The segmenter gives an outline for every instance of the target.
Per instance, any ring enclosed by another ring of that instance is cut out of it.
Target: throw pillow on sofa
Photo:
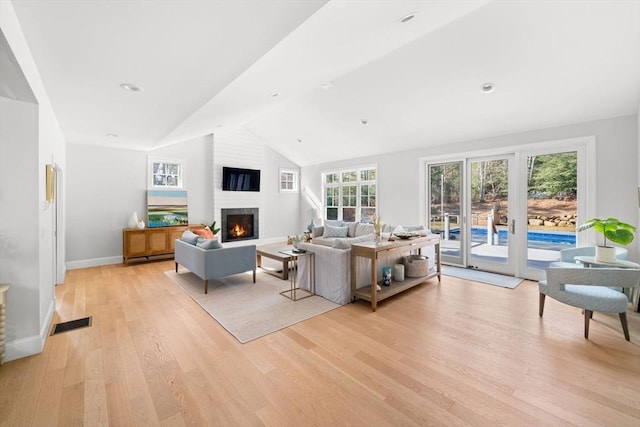
[[[196,245],[197,242],[199,237],[198,235],[189,230],[185,230],[182,235],[180,239],[181,240],[189,244]]]
[[[196,245],[198,247],[206,250],[215,249],[219,249],[223,247],[219,241],[215,239],[205,239],[201,237],[198,237]]]
[[[375,231],[373,224],[367,223],[357,223],[354,235],[356,237],[363,236],[365,235],[374,233]]]
[[[192,232],[206,239],[214,239],[215,237],[213,233],[207,225],[204,229],[196,229]]]
[[[325,225],[324,230],[323,237],[336,237],[341,238],[347,237],[349,227],[347,226],[342,226],[338,227],[338,226]]]

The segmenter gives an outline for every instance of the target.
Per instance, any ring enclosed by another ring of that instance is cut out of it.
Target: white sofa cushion
[[[349,238],[339,238],[333,239],[332,247],[338,249],[350,249],[352,244],[361,242],[374,241],[376,236],[372,233],[369,234],[363,235],[357,237]]]
[[[357,237],[375,233],[375,229],[373,225],[374,224],[365,223],[357,223],[354,235],[356,237]]]

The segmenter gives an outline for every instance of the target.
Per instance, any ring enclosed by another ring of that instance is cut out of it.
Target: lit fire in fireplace
[[[242,237],[246,234],[246,230],[241,226],[237,224],[232,227],[231,232],[230,234],[234,237]]]

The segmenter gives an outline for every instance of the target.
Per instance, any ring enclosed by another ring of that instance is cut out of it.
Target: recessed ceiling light
[[[481,87],[481,91],[484,93],[489,93],[493,92],[494,88],[494,84],[492,83],[483,83]]]
[[[400,24],[401,23],[405,23],[411,20],[415,17],[417,12],[413,12],[406,15],[399,19]]]
[[[119,138],[119,135],[114,133],[108,133],[105,135],[109,138]]]
[[[321,84],[320,87],[325,90],[332,88],[333,84],[331,81],[329,81]]]
[[[275,92],[274,92],[269,95],[271,98],[275,98],[275,97],[279,96],[279,93]]]
[[[368,120],[366,119],[361,119],[360,123],[363,125],[367,125],[368,124]]]
[[[142,92],[142,88],[130,83],[123,83],[119,86],[123,89],[130,92]]]
[[[302,139],[298,138],[297,141],[298,143],[302,143],[303,142]]]

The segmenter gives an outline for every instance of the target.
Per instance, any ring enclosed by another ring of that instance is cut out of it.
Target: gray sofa
[[[241,246],[224,248],[210,249],[206,249],[196,246],[196,244],[178,239],[175,242],[175,260],[176,272],[178,272],[178,264],[182,265],[195,274],[204,280],[204,294],[208,293],[208,280],[249,271],[253,271],[253,284],[256,280],[256,245]]]

